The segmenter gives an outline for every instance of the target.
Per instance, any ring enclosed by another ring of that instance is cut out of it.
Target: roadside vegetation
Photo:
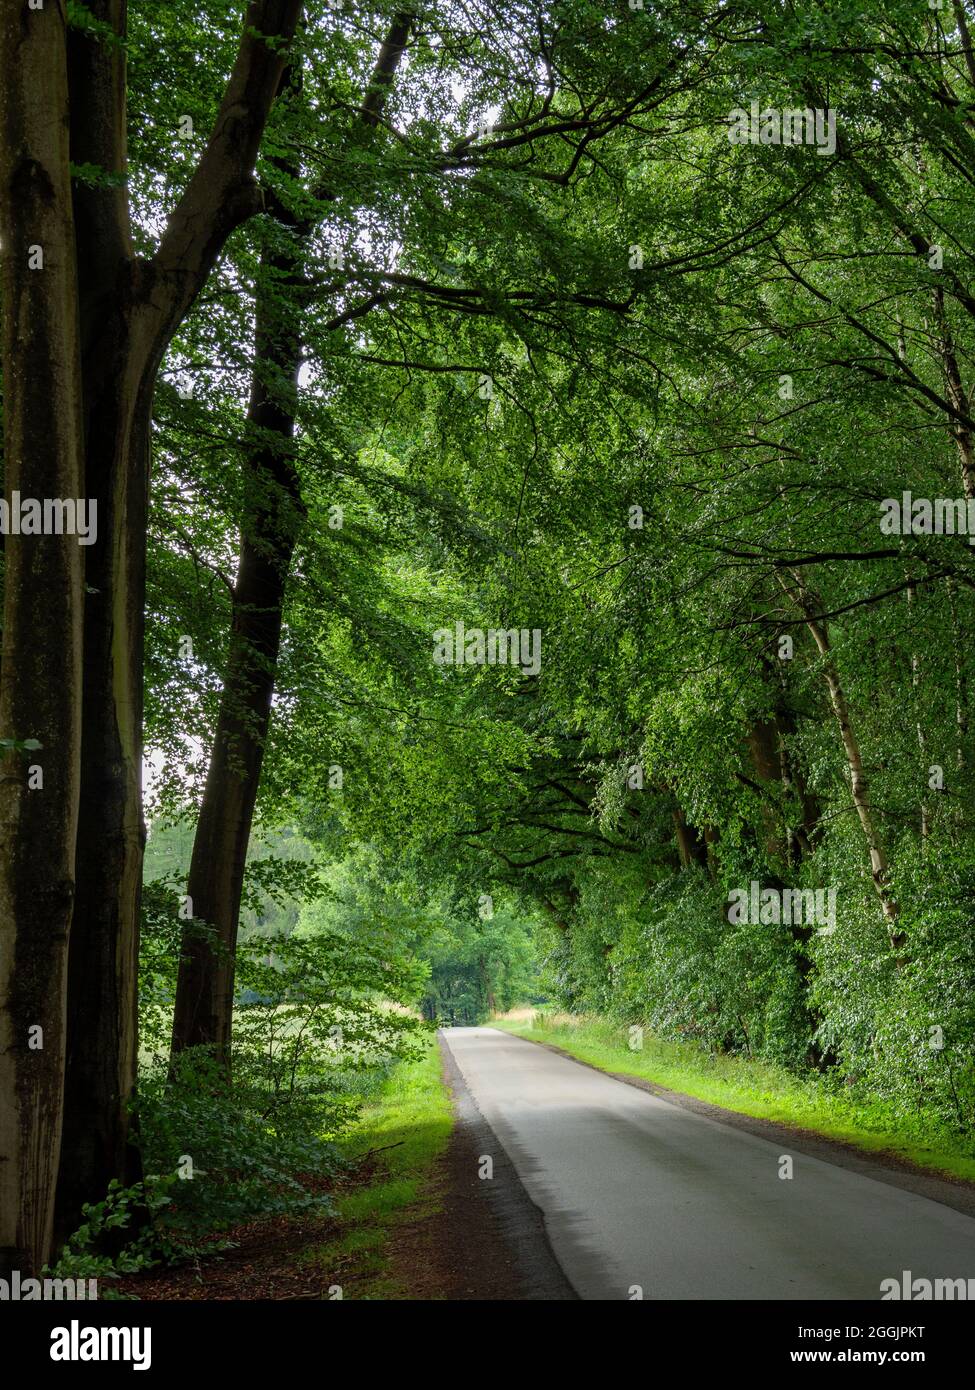
[[[440,1054],[436,1038],[429,1036],[423,1056],[413,1061],[398,1063],[376,1089],[339,1146],[344,1157],[363,1171],[364,1180],[334,1202],[333,1222],[338,1228],[326,1243],[310,1251],[306,1259],[328,1273],[347,1297],[350,1284],[356,1299],[401,1298],[408,1292],[390,1260],[390,1244],[402,1222],[428,1219],[438,1208],[433,1182],[437,1161],[448,1143],[453,1122],[449,1094],[442,1078]]]

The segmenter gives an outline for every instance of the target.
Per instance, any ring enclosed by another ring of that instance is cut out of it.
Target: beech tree
[[[247,455],[247,512],[241,525],[239,567],[232,597],[232,638],[187,885],[193,917],[211,930],[203,934],[192,924],[184,935],[173,1020],[173,1053],[191,1046],[210,1046],[226,1065],[228,1060],[234,997],[234,959],[246,861],[259,787],[276,673],[286,587],[302,513],[300,482],[293,455],[299,370],[302,362],[302,306],[309,293],[304,282],[314,218],[288,209],[283,192],[271,195],[271,208],[287,236],[282,245],[264,248],[255,311],[254,372],[247,418],[256,442]],[[379,123],[386,95],[406,47],[412,15],[397,14],[381,47],[359,110],[362,124],[371,129]],[[293,161],[279,161],[283,176],[295,181],[300,173]],[[328,206],[328,189],[312,189],[313,200]],[[297,72],[292,85],[296,96],[302,86]]]
[[[192,304],[232,230],[263,207],[253,170],[262,131],[278,90],[302,7],[299,0],[255,0],[245,11],[239,51],[207,146],[151,257],[136,256],[126,189],[126,0],[94,0],[78,23],[61,5],[3,7],[3,63],[17,79],[4,87],[2,153],[5,439],[5,485],[27,497],[88,497],[97,508],[98,536],[82,560],[75,538],[8,536],[5,551],[4,639],[0,693],[0,736],[9,741],[0,789],[0,995],[3,999],[0,1258],[5,1268],[36,1269],[51,1253],[63,1131],[59,1224],[64,1231],[76,1223],[81,1204],[129,1169],[125,1152],[136,1061],[136,969],[141,872],[142,648],[149,437],[154,381],[167,344]],[[18,744],[30,738],[42,744],[43,791],[28,791]],[[43,1050],[30,1050],[25,1030],[35,1022],[45,1029]],[[44,629],[55,666],[40,659],[36,635]]]

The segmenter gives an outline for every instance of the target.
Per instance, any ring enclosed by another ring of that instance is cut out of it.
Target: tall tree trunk
[[[140,897],[144,836],[141,795],[145,557],[152,371],[135,380],[126,379],[123,338],[117,359],[120,371],[109,410],[91,415],[88,429],[89,493],[98,499],[99,520],[104,529],[87,560],[81,806],[78,834],[78,883],[70,954],[64,1148],[58,1196],[58,1232],[63,1238],[77,1225],[83,1203],[104,1192],[112,1177],[131,1184],[140,1174],[138,1159],[129,1141],[129,1106],[135,1084],[137,1057],[137,981]],[[107,350],[102,361],[114,360]]]
[[[312,223],[299,223],[279,204],[274,213],[294,234],[293,244],[264,252],[256,306],[255,362],[248,416],[249,429],[258,443],[247,460],[249,495],[255,500],[242,521],[239,569],[233,597],[231,643],[214,740],[194,842],[187,889],[194,921],[183,932],[172,1033],[172,1056],[192,1046],[209,1046],[225,1070],[229,1070],[237,936],[247,852],[257,799],[277,667],[284,596],[300,519],[300,486],[293,455],[302,314],[299,285],[305,245],[313,229]],[[406,48],[414,16],[406,11],[394,15],[368,83],[358,117],[367,129],[377,126],[391,85]],[[319,188],[316,197],[329,199],[328,189]],[[298,171],[285,167],[292,179]]]
[[[57,1234],[63,1239],[77,1226],[83,1203],[104,1192],[113,1177],[130,1185],[140,1174],[137,1155],[129,1143],[128,1102],[134,1088],[137,1057],[136,980],[143,835],[141,812],[142,655],[145,536],[152,384],[160,348],[153,342],[151,316],[133,310],[132,250],[128,203],[124,186],[126,93],[124,49],[74,29],[69,40],[69,100],[72,161],[78,165],[95,165],[117,176],[116,186],[76,185],[74,196],[77,255],[85,273],[79,286],[87,489],[98,505],[99,537],[86,553],[82,765],[77,888],[69,958],[68,1035],[63,1150],[57,1202]],[[124,3],[103,0],[98,18],[124,33]]]
[[[0,690],[0,739],[37,739],[42,747],[28,758],[7,746],[0,768],[0,1274],[37,1271],[52,1253],[55,1184],[61,1143],[68,945],[75,888],[75,847],[80,781],[83,552],[75,535],[7,535],[5,544],[4,621]],[[2,208],[5,498],[80,499],[83,495],[81,373],[68,135],[63,115],[67,105],[67,43],[63,8],[5,4],[0,21],[4,77],[0,99],[0,204]],[[28,762],[39,766],[44,784],[28,786]]]
[[[300,516],[300,488],[293,455],[298,372],[301,360],[297,310],[281,313],[288,294],[278,277],[299,271],[293,257],[265,251],[256,308],[255,364],[248,418],[249,432],[258,441],[247,458],[246,512],[241,524],[239,568],[233,596],[231,641],[213,746],[194,843],[187,889],[195,922],[188,925],[182,940],[172,1038],[173,1055],[194,1045],[210,1045],[224,1064],[229,1062],[236,943],[247,851],[259,786],[279,652],[283,602]],[[216,937],[215,947],[195,923],[206,923]]]
[[[164,353],[234,228],[263,206],[252,174],[260,138],[287,62],[286,46],[296,27],[302,0],[252,0],[237,56],[207,147],[149,262],[132,256],[127,203],[122,189],[80,190],[76,199],[76,257],[83,274],[78,300],[84,358],[84,419],[87,494],[98,499],[98,539],[87,555],[84,627],[84,731],[78,839],[78,880],[70,955],[64,1152],[60,1168],[57,1227],[62,1236],[77,1225],[82,1202],[100,1199],[113,1176],[125,1181],[138,1172],[127,1130],[137,1059],[137,972],[139,911],[144,837],[141,806],[143,633],[150,432],[154,381]],[[71,40],[70,90],[57,114],[70,116],[72,158],[122,175],[126,167],[124,46],[79,32]],[[125,38],[126,0],[90,0],[91,13]]]

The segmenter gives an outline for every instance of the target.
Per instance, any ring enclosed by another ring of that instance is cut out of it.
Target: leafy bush
[[[251,937],[237,946],[237,1002],[229,1075],[205,1048],[191,1048],[171,1061],[167,1045],[181,929],[175,894],[159,883],[147,890],[144,907],[142,1016],[143,1060],[139,1090],[139,1135],[148,1191],[165,1191],[166,1203],[154,1205],[154,1225],[175,1239],[188,1242],[259,1217],[329,1209],[328,1186],[344,1165],[334,1142],[360,1109],[363,1076],[386,1073],[395,1060],[418,1055],[425,1024],[398,1002],[416,996],[422,977],[412,962],[336,932]]]

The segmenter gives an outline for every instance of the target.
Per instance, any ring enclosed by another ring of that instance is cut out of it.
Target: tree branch
[[[240,46],[208,144],[185,191],[171,215],[156,253],[145,269],[140,295],[157,310],[157,333],[167,334],[189,309],[233,229],[263,208],[263,197],[253,173],[260,142],[288,60],[287,50],[303,8],[303,0],[252,0],[247,9]]]

